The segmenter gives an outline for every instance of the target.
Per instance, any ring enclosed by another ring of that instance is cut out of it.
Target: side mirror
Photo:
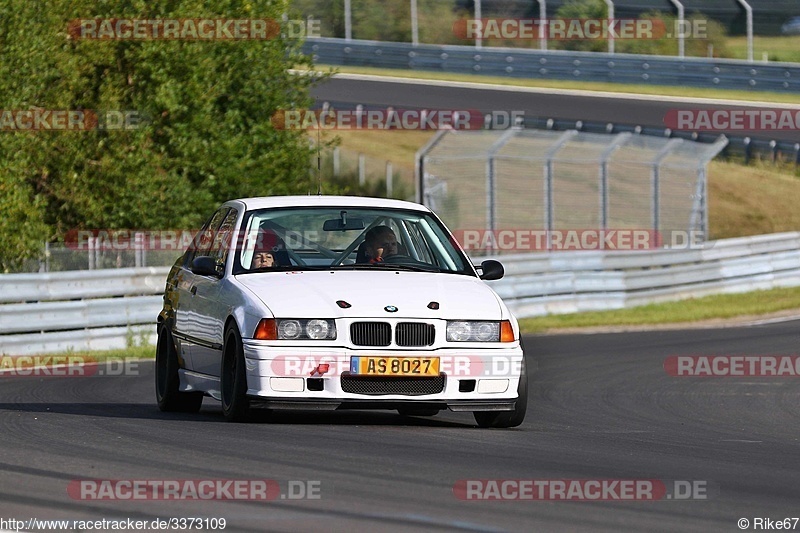
[[[221,276],[217,266],[216,260],[214,258],[207,256],[199,256],[192,261],[191,270],[194,274],[204,276],[210,276],[220,278]]]
[[[504,268],[502,264],[495,260],[486,260],[482,262],[480,267],[482,271],[480,279],[488,281],[501,279],[504,275]]]

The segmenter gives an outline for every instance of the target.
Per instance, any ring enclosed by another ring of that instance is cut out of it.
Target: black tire
[[[171,332],[167,323],[163,322],[159,325],[156,355],[155,375],[156,397],[159,409],[164,412],[180,412],[195,413],[200,410],[203,399],[203,392],[183,392],[179,391],[178,361],[177,352]]]
[[[473,414],[478,425],[483,428],[506,428],[517,427],[523,422],[527,410],[528,396],[528,390],[527,375],[525,358],[523,354],[520,379],[518,386],[518,398],[512,411],[494,411],[474,412]]]
[[[405,416],[423,416],[428,417],[437,415],[440,411],[440,409],[434,408],[421,408],[405,407],[397,410],[400,415]]]
[[[246,394],[247,388],[245,364],[241,336],[236,326],[232,324],[226,330],[223,347],[221,371],[221,399],[223,414],[226,420],[230,422],[243,422],[249,420],[250,404]]]

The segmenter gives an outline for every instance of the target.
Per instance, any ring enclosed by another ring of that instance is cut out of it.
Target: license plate
[[[350,374],[380,376],[439,376],[439,357],[373,357],[356,356],[351,358],[350,365]]]

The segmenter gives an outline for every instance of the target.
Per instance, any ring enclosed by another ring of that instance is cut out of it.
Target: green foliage
[[[608,19],[608,10],[607,6],[603,0],[570,0],[558,9],[556,13],[556,18],[571,19]],[[569,40],[558,40],[552,41],[552,47],[556,49],[579,51],[585,51],[604,52],[608,50],[608,39],[579,40]]]
[[[677,17],[669,13],[655,11],[642,14],[641,18],[657,21],[656,25],[666,29],[667,34],[658,39],[638,39],[618,40],[616,44],[616,51],[623,53],[665,55],[674,56],[678,54],[679,46],[679,41],[677,37]],[[692,57],[707,57],[709,50],[709,45],[713,46],[714,57],[729,57],[730,55],[726,47],[727,31],[724,25],[701,14],[696,13],[686,18],[686,31],[690,28],[697,28],[702,35],[688,35],[685,39],[685,55]]]
[[[0,265],[5,267],[33,254],[47,238],[62,236],[68,229],[95,228],[195,228],[219,202],[235,197],[307,192],[310,149],[304,132],[276,130],[269,119],[279,109],[310,107],[308,89],[314,79],[287,73],[287,66],[311,66],[308,58],[300,54],[300,41],[279,37],[264,41],[108,40],[75,39],[68,31],[70,20],[93,18],[177,19],[184,18],[263,18],[279,20],[287,8],[287,0],[177,0],[155,3],[142,0],[55,0],[44,6],[28,0],[4,0],[0,5],[0,109],[92,110],[134,112],[147,120],[137,129],[119,130],[0,132],[0,207],[5,215],[0,223]]]
[[[657,11],[643,13],[640,18],[654,21],[655,35],[664,34],[654,39],[618,39],[615,43],[615,52],[624,53],[674,56],[678,54],[677,18],[674,14]],[[702,35],[688,35],[685,41],[685,52],[686,56],[703,57],[707,56],[711,44],[715,57],[730,57],[726,47],[727,31],[724,25],[701,14],[696,13],[686,18],[687,28],[697,28]],[[556,11],[556,17],[570,19],[604,19],[608,17],[608,10],[604,0],[571,0]],[[566,50],[604,52],[608,50],[608,39],[595,39],[593,40],[559,40],[551,42],[553,48]]]

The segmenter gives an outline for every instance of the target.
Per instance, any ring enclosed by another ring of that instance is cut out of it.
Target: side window
[[[206,223],[201,231],[197,234],[187,255],[187,265],[191,264],[195,257],[210,255],[210,251],[214,242],[214,237],[229,209],[225,207],[218,210]]]
[[[235,236],[236,222],[238,212],[234,209],[230,209],[221,224],[214,238],[213,245],[209,251],[208,255],[214,257],[218,265],[225,265],[231,246],[231,239]]]

